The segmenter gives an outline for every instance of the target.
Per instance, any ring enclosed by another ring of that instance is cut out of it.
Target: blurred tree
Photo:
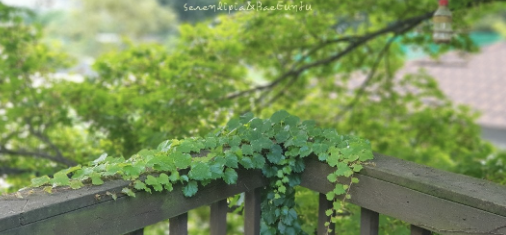
[[[120,48],[123,38],[127,38],[133,42],[162,41],[169,35],[175,33],[177,24],[176,16],[171,8],[162,6],[155,0],[136,1],[132,0],[117,1],[113,0],[73,0],[74,8],[69,11],[64,11],[64,13],[50,12],[45,13],[40,17],[40,21],[46,25],[46,33],[49,38],[58,39],[68,51],[78,55],[96,56],[104,52]]]
[[[169,50],[157,44],[129,45],[122,50],[105,53],[94,65],[97,76],[87,78],[81,83],[44,79],[44,86],[34,87],[34,77],[58,66],[65,59],[48,50],[37,51],[33,48],[43,48],[31,34],[32,29],[2,14],[2,22],[16,26],[3,27],[1,46],[4,59],[0,61],[0,70],[6,80],[0,83],[1,99],[0,108],[5,115],[0,124],[2,135],[0,160],[10,169],[9,180],[22,179],[14,174],[35,169],[48,171],[87,160],[100,149],[111,154],[130,156],[140,149],[153,147],[163,140],[204,134],[225,122],[230,116],[252,111],[261,116],[282,108],[305,119],[315,119],[323,126],[334,127],[342,132],[354,134],[370,139],[376,151],[444,169],[500,181],[497,171],[506,155],[499,154],[492,156],[493,147],[481,140],[479,127],[475,122],[476,116],[465,107],[457,107],[442,94],[434,80],[423,72],[400,77],[394,74],[403,64],[405,57],[400,45],[416,45],[435,57],[451,49],[478,51],[464,31],[460,31],[451,44],[439,46],[437,51],[432,50],[430,19],[437,5],[433,0],[410,1],[406,0],[347,0],[333,1],[311,0],[301,4],[288,1],[281,4],[296,4],[295,8],[268,11],[256,9],[220,15],[212,22],[181,25],[178,44]],[[465,29],[492,8],[505,7],[505,2],[497,0],[460,0],[450,2],[456,29]],[[105,15],[97,18],[82,15],[77,18],[89,23],[67,29],[84,32],[68,34],[78,38],[102,32],[112,32],[137,37],[144,34],[143,24],[134,24],[139,33],[126,34],[120,26],[117,30]],[[115,3],[89,1],[84,9],[94,13],[100,9],[124,9]],[[298,213],[305,215],[305,229],[310,233],[314,227],[309,213]],[[263,6],[278,6],[278,0],[261,1]],[[124,21],[140,19],[128,13],[122,13]],[[125,8],[142,8],[133,3]],[[300,204],[304,211],[309,202]]]
[[[34,175],[51,173],[60,168],[74,165],[78,162],[87,160],[89,156],[94,157],[97,153],[92,150],[93,141],[87,143],[86,134],[79,130],[79,127],[72,126],[72,118],[60,92],[52,87],[52,83],[58,82],[52,75],[57,68],[67,67],[73,61],[64,54],[39,43],[40,31],[33,27],[22,22],[23,18],[30,17],[30,13],[26,11],[8,7],[0,3],[0,57],[0,175],[6,174],[10,176],[21,174],[25,177],[11,178],[11,182],[18,187],[24,183],[18,181]]]
[[[213,10],[209,10],[205,11],[204,10],[196,11],[189,11],[185,6],[189,7],[190,6],[204,6],[215,5],[219,4],[219,0],[157,0],[162,5],[169,6],[178,14],[178,18],[181,22],[194,23],[217,16],[219,12]]]

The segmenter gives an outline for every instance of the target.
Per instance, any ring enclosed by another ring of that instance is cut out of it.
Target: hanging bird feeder
[[[452,26],[452,14],[448,7],[448,0],[439,0],[439,6],[433,17],[434,28],[433,35],[433,39],[435,43],[449,43],[451,40],[453,35]]]

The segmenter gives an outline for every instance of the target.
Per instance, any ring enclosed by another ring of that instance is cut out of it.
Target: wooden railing
[[[82,188],[78,190],[54,189],[53,195],[38,191],[25,192],[21,194],[22,198],[11,195],[0,197],[0,235],[71,234],[143,234],[143,227],[168,219],[170,220],[170,234],[181,235],[187,234],[187,211],[205,205],[211,205],[210,235],[226,234],[227,197],[245,192],[244,235],[257,235],[260,231],[260,193],[267,182],[259,171],[239,170],[239,177],[236,185],[227,185],[221,181],[214,182],[200,189],[196,196],[189,198],[184,197],[179,186],[175,186],[172,193],[137,193],[137,198],[130,198],[119,193],[129,182],[120,180],[108,181],[104,185]],[[387,156],[376,154],[374,160],[357,176],[361,182],[352,186],[350,202],[362,207],[360,235],[371,235],[378,234],[379,213],[391,216],[411,224],[411,235],[431,234],[430,230],[442,234],[506,234],[506,187],[482,180],[438,170]],[[313,157],[309,157],[300,185],[320,193],[319,218],[318,234],[326,234],[324,223],[328,219],[324,212],[330,205],[323,194],[334,188],[325,178],[333,169]],[[116,202],[107,194],[109,193],[118,193]]]

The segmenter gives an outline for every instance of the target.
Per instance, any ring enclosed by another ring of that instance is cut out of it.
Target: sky
[[[72,0],[0,0],[0,2],[1,2],[7,5],[21,7],[27,7],[36,10],[52,10],[57,9],[66,8],[71,5]]]

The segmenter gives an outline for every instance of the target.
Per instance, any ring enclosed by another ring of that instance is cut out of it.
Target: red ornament
[[[447,6],[448,4],[448,0],[439,0],[439,5],[442,6]]]

